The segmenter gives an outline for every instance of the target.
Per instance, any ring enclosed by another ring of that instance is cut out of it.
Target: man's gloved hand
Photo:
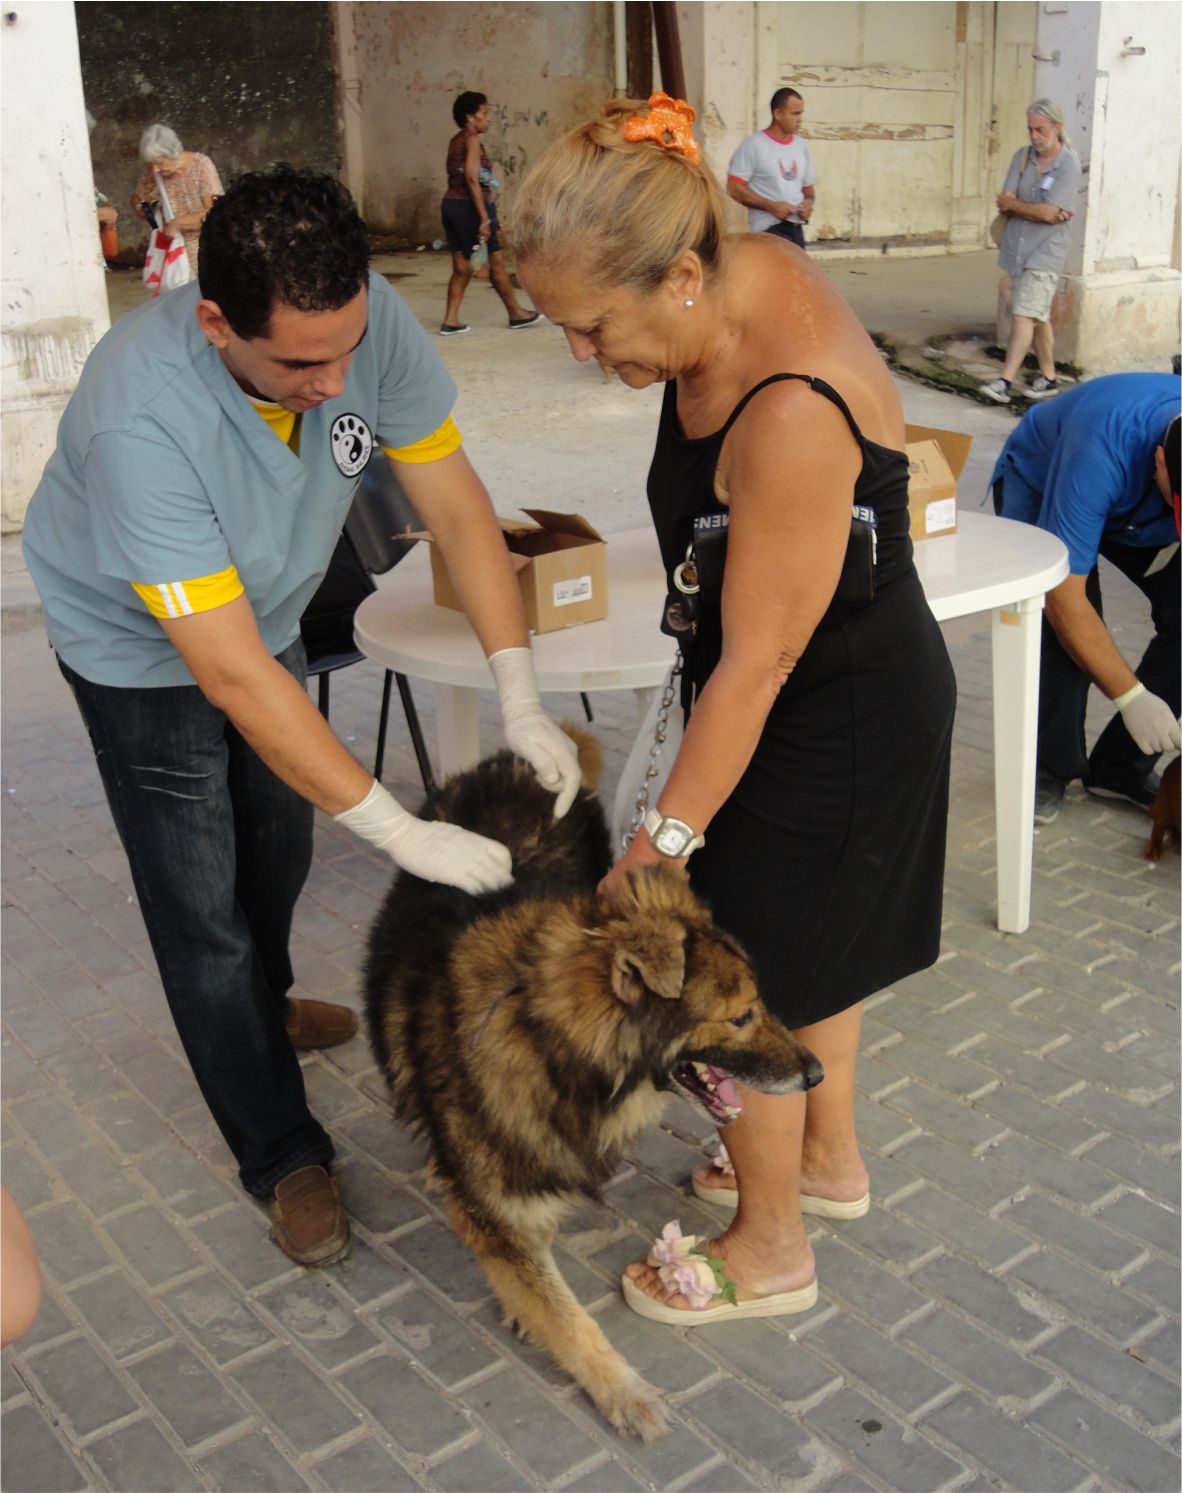
[[[335,822],[342,823],[375,846],[386,851],[398,866],[425,880],[447,884],[474,895],[508,886],[512,881],[512,859],[507,846],[452,824],[426,821],[409,814],[376,780],[366,797],[354,807],[334,816]]]
[[[1134,687],[1115,699],[1113,703],[1119,708],[1127,731],[1142,752],[1161,753],[1182,746],[1182,732],[1172,709],[1164,700],[1149,691],[1139,681]]]
[[[522,647],[501,650],[490,656],[488,661],[496,682],[502,710],[505,740],[510,749],[533,765],[542,786],[557,794],[554,818],[563,818],[573,803],[582,780],[575,745],[544,712],[540,704],[531,648]]]

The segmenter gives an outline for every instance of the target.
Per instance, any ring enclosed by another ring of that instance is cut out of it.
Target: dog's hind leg
[[[548,1238],[542,1231],[492,1232],[480,1228],[455,1204],[449,1210],[453,1227],[472,1249],[506,1313],[537,1344],[547,1349],[584,1389],[607,1420],[620,1432],[631,1432],[648,1442],[670,1430],[665,1406],[657,1391],[635,1372],[609,1342],[588,1312],[577,1301],[555,1265]]]

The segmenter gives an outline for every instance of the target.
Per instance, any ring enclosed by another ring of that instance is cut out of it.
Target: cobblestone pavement
[[[618,1299],[617,1276],[668,1218],[707,1233],[719,1220],[685,1192],[687,1175],[709,1139],[696,1113],[674,1101],[597,1205],[581,1208],[563,1233],[558,1255],[573,1289],[635,1366],[669,1395],[676,1430],[652,1447],[616,1438],[562,1373],[503,1329],[486,1286],[422,1185],[420,1148],[396,1127],[363,1040],[304,1062],[311,1103],[333,1133],[355,1240],[347,1261],[319,1272],[294,1268],[269,1240],[264,1213],[245,1196],[179,1051],[80,720],[6,553],[3,669],[3,1177],[26,1211],[46,1273],[46,1298],[34,1330],[2,1358],[3,1487],[7,1493],[177,1490],[494,1490],[769,1489],[1175,1489],[1179,1487],[1179,860],[1143,861],[1144,816],[1071,793],[1058,822],[1036,834],[1033,926],[1020,938],[996,932],[988,620],[972,618],[946,628],[960,686],[942,960],[869,1002],[859,1080],[859,1118],[876,1204],[864,1220],[812,1227],[822,1294],[805,1316],[677,1331],[634,1318]],[[299,992],[356,1004],[360,944],[390,874],[386,860],[323,819],[293,945]],[[381,673],[366,663],[335,676],[332,721],[363,761],[373,757]],[[630,695],[596,695],[609,797],[635,728]],[[1105,579],[1107,615],[1126,654],[1137,658],[1147,628],[1139,597],[1117,575]],[[418,797],[413,756],[396,726],[385,781],[408,802]],[[431,695],[415,686],[433,740]]]
[[[83,731],[33,614],[5,613],[3,1178],[27,1211],[48,1283],[38,1324],[3,1360],[4,1487],[8,1493],[82,1489],[577,1490],[806,1488],[1178,1488],[1178,860],[1143,861],[1144,817],[1071,795],[1057,824],[1037,834],[1033,927],[1020,938],[995,932],[987,626],[970,620],[948,629],[960,686],[943,956],[937,966],[869,1002],[858,1099],[876,1206],[862,1221],[813,1228],[822,1297],[806,1316],[678,1332],[631,1317],[617,1296],[617,1274],[669,1217],[705,1232],[718,1224],[684,1189],[707,1134],[691,1109],[674,1104],[595,1207],[583,1207],[562,1234],[560,1260],[574,1290],[633,1363],[670,1396],[676,1431],[652,1447],[616,1438],[558,1371],[503,1330],[483,1281],[422,1187],[419,1148],[395,1126],[363,1040],[305,1061],[311,1103],[333,1132],[356,1241],[346,1263],[319,1272],[294,1268],[269,1240],[263,1212],[238,1190],[231,1162],[181,1058]],[[389,873],[382,858],[324,820],[294,942],[300,992],[355,1003],[360,942]],[[336,677],[333,721],[363,759],[374,749],[379,673],[364,664]],[[630,696],[599,695],[596,721],[618,775],[632,725]],[[395,792],[415,797],[413,756],[398,743],[386,779]],[[1111,614],[1131,651],[1142,619],[1113,582]]]

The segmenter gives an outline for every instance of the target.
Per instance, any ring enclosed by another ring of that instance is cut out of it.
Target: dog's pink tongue
[[[738,1108],[742,1107],[741,1099],[736,1084],[732,1078],[726,1076],[719,1079],[716,1086],[717,1097],[727,1106]]]

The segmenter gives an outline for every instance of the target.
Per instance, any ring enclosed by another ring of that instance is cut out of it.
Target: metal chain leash
[[[679,648],[663,690],[654,731],[654,739],[649,749],[647,764],[637,793],[632,821],[623,838],[625,850],[629,847],[643,822],[648,809],[651,783],[658,776],[660,757],[666,740],[670,711],[680,692],[677,683],[683,671],[684,659]]]

